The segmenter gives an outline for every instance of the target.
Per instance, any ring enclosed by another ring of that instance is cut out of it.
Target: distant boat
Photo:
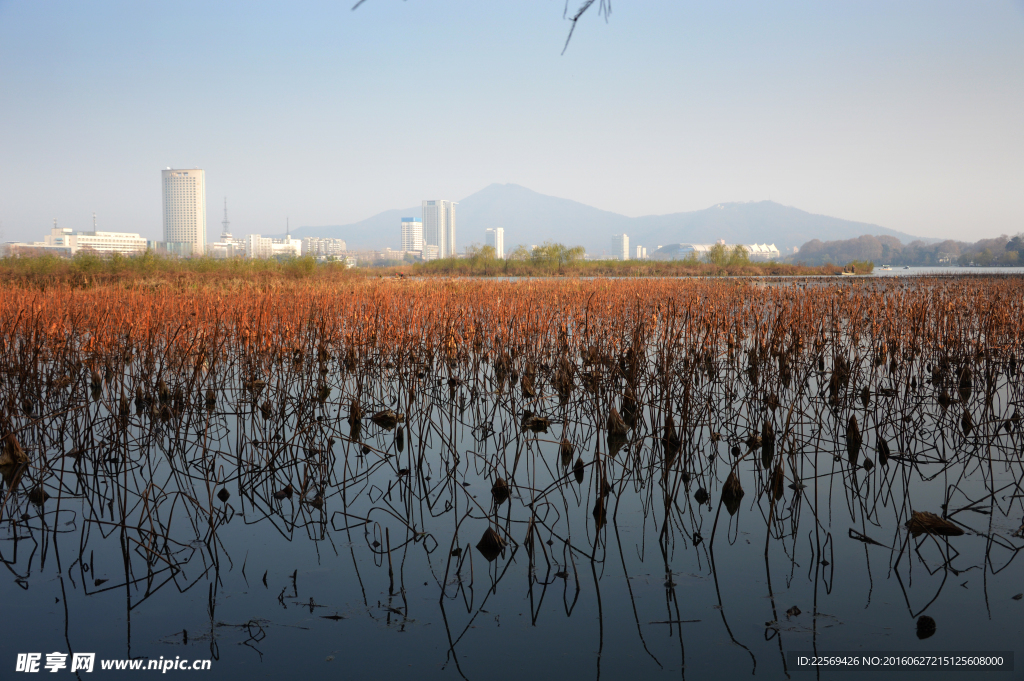
[[[856,274],[855,272],[849,271],[845,271],[841,272],[842,277],[843,276],[855,276]]]
[[[891,270],[891,266],[887,265],[885,265],[880,268],[883,271],[889,271]]]
[[[911,268],[908,266],[904,266],[903,270],[908,270]]]

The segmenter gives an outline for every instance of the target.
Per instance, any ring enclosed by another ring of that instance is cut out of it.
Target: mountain
[[[457,229],[463,244],[471,240],[484,242],[484,229],[503,226],[505,247],[507,251],[519,244],[538,245],[549,239],[569,246],[583,245],[589,253],[596,255],[610,251],[612,234],[623,233],[630,234],[634,223],[632,218],[592,207],[575,201],[544,195],[514,184],[493,184],[462,200],[457,208]]]
[[[583,244],[588,252],[599,253],[610,248],[611,235],[630,230],[633,218],[598,209],[575,201],[543,195],[515,184],[493,184],[457,202],[456,215],[457,246],[460,250],[471,242],[484,243],[486,228],[503,227],[506,250],[519,244],[538,245],[547,240],[560,241],[569,245]],[[352,224],[314,227],[303,226],[292,231],[293,238],[312,236],[345,239],[349,248],[354,250],[390,248],[399,249],[401,217],[421,216],[421,206],[412,208],[386,211]]]
[[[414,208],[399,210],[388,210],[358,222],[345,225],[305,226],[292,230],[291,234],[293,238],[315,237],[344,239],[349,250],[378,250],[388,247],[395,249],[400,247],[401,217],[419,217],[422,209],[418,206]],[[284,234],[274,236],[279,238]]]
[[[814,214],[769,201],[718,204],[703,210],[633,218],[589,206],[575,201],[544,195],[514,184],[493,184],[459,201],[456,211],[457,244],[460,250],[471,242],[483,243],[486,228],[503,227],[506,251],[520,244],[540,244],[547,240],[561,242],[569,246],[582,245],[594,256],[610,252],[612,234],[628,234],[631,246],[644,245],[651,254],[657,246],[675,243],[709,243],[721,238],[730,243],[773,243],[784,253],[813,239],[827,241],[853,238],[865,234],[894,236],[906,244],[918,237],[876,225]],[[352,250],[399,248],[401,217],[420,216],[422,210],[418,207],[386,211],[356,223],[330,226],[304,226],[293,231],[293,237],[317,236],[345,239]]]
[[[854,238],[865,234],[893,236],[905,244],[921,238],[877,225],[810,213],[799,209],[770,201],[723,203],[698,211],[636,218],[629,243],[646,245],[650,254],[653,246],[675,243],[710,243],[722,238],[728,243],[774,243],[783,254],[813,239],[825,241]],[[935,239],[922,239],[928,242],[939,241]]]

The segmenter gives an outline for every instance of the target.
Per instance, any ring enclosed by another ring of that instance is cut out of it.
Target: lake
[[[881,265],[876,265],[872,273],[875,276],[900,276],[923,275],[939,276],[960,275],[982,276],[1001,275],[1024,275],[1024,268],[1016,267],[964,267],[958,266],[914,267],[892,266],[890,270],[883,270]]]
[[[914,654],[1012,659],[1022,648],[1024,492],[1022,462],[1021,283],[1015,279],[922,279],[912,284],[830,282],[812,287],[757,287],[734,281],[371,282],[349,286],[234,292],[211,289],[8,291],[0,305],[4,451],[0,555],[4,565],[2,663],[10,679],[18,654],[68,653],[96,653],[96,678],[122,674],[100,668],[100,660],[208,661],[217,679],[313,677],[471,679],[542,678],[847,678],[847,667],[797,668],[797,655],[880,656],[874,679],[935,672],[882,664]],[[976,678],[973,664],[943,668],[949,678]],[[983,678],[1019,678],[1019,667]]]

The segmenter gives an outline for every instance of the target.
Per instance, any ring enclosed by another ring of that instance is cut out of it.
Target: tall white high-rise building
[[[456,253],[456,209],[455,211],[456,202],[448,202],[448,206],[446,218],[445,231],[445,243],[447,250],[447,257],[454,257]]]
[[[163,196],[163,235],[165,243],[192,243],[192,255],[203,255],[207,241],[206,218],[205,175],[202,169],[169,169],[162,170]]]
[[[619,260],[630,260],[629,245],[629,239],[627,234],[618,234],[612,236],[612,258]]]
[[[486,230],[486,245],[493,247],[495,252],[495,257],[500,258],[504,258],[504,251],[503,228],[497,227],[499,228],[490,228]]]
[[[428,259],[427,254],[433,251],[425,246],[437,246],[437,257],[455,257],[456,251],[455,211],[456,202],[441,200],[423,200],[422,205],[422,219],[424,248],[424,259]]]
[[[423,224],[422,220],[414,217],[403,217],[401,221],[401,250],[406,251],[423,251],[424,239]]]

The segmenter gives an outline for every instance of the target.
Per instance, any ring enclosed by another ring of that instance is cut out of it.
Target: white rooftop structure
[[[723,246],[725,250],[730,252],[738,246],[745,249],[751,261],[768,261],[781,258],[781,254],[778,248],[773,244],[727,244],[720,240],[719,242],[710,244],[671,244],[661,247],[649,256],[654,259],[667,260],[687,259],[693,257],[699,260],[706,260],[712,248],[716,246]]]

